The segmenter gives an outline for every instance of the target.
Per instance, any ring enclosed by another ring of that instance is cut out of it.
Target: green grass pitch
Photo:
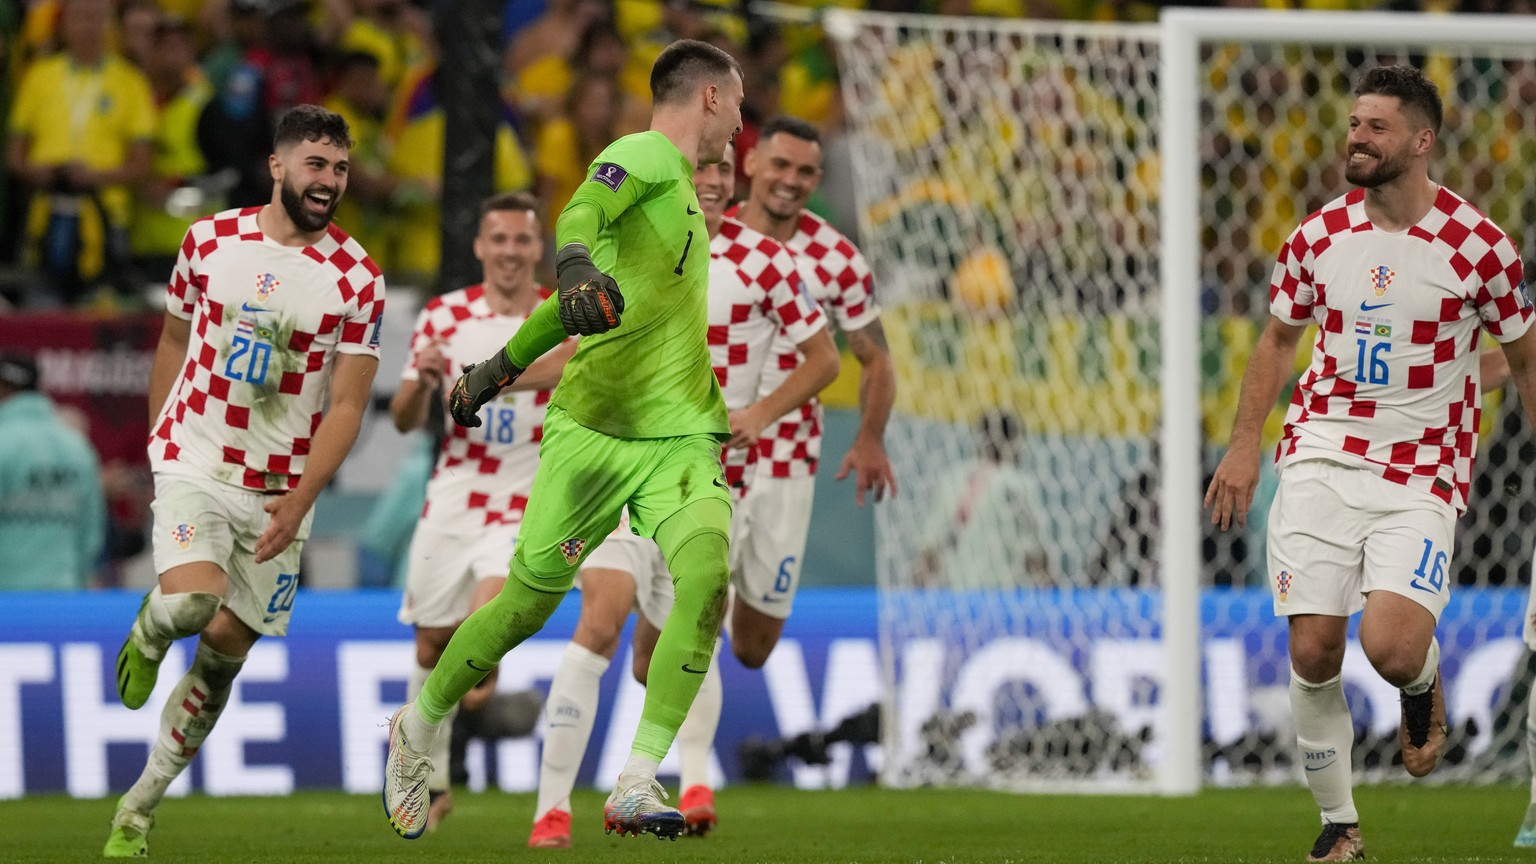
[[[1190,798],[1024,796],[961,790],[888,791],[866,788],[811,793],[776,787],[734,787],[718,793],[721,827],[712,837],[664,842],[651,837],[622,838],[602,834],[600,793],[578,793],[572,850],[529,850],[525,845],[533,803],[532,795],[458,793],[455,811],[440,831],[408,843],[390,832],[377,797],[309,792],[276,798],[191,798],[167,800],[149,844],[152,860],[204,864],[291,862],[492,862],[546,860],[570,862],[730,862],[734,864],[823,862],[965,864],[972,862],[1300,862],[1318,830],[1309,794],[1300,787],[1245,790],[1211,790]],[[1357,789],[1368,857],[1374,861],[1536,861],[1536,851],[1516,850],[1510,845],[1529,798],[1525,785],[1476,788],[1412,786]],[[0,802],[0,821],[12,835],[0,847],[0,861],[71,862],[99,860],[114,802],[41,797]]]

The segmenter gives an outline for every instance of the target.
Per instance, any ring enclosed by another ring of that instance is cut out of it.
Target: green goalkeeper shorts
[[[641,537],[652,537],[658,525],[693,502],[714,497],[730,505],[731,497],[723,475],[720,442],[711,435],[698,434],[672,438],[640,439],[617,438],[583,427],[558,406],[548,409],[536,472],[509,573],[535,590],[554,593],[569,591],[581,562],[618,526],[623,507],[628,504],[632,530]],[[728,534],[729,524],[718,526],[722,534]]]

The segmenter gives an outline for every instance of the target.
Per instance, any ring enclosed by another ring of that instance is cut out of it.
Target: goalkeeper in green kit
[[[721,442],[729,437],[727,413],[710,361],[707,339],[708,234],[692,182],[695,165],[719,161],[741,123],[742,68],[730,55],[704,42],[684,40],[666,47],[653,66],[650,81],[654,106],[650,131],[620,138],[599,155],[556,223],[558,292],[538,307],[496,356],[467,368],[450,393],[448,408],[459,425],[479,426],[478,410],[544,353],[572,334],[582,337],[549,404],[538,468],[504,589],[461,624],[415,702],[399,709],[391,718],[382,802],[394,831],[411,840],[426,828],[431,746],[443,717],[510,650],[541,629],[570,588],[581,561],[616,527],[627,504],[635,532],[655,540],[674,575],[675,604],[655,647],[644,706],[630,756],[604,809],[606,830],[674,838],[685,829],[682,813],[667,806],[655,775],[709,668],[728,580],[727,540],[731,505],[720,462]]]

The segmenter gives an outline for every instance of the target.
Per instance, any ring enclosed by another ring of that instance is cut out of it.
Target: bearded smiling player
[[[299,105],[279,118],[270,163],[273,197],[265,206],[221,212],[189,227],[169,283],[166,314],[151,373],[149,403],[152,416],[149,452],[155,482],[153,552],[159,583],[144,600],[116,662],[118,696],[135,710],[150,698],[166,651],[179,638],[201,634],[191,667],[167,695],[156,742],[140,778],[119,801],[104,856],[144,857],[158,804],[219,719],[246,656],[259,636],[285,636],[297,586],[300,553],[310,528],[313,503],[351,449],[365,413],[377,364],[385,282],[363,248],[329,221],[347,186],[351,137],[342,117],[313,105]]]
[[[1270,287],[1270,318],[1246,370],[1228,452],[1215,473],[1204,502],[1221,528],[1245,523],[1259,474],[1259,443],[1265,418],[1286,383],[1300,337],[1310,323],[1320,328],[1309,368],[1295,388],[1276,457],[1281,476],[1268,523],[1268,567],[1277,615],[1288,616],[1291,702],[1300,760],[1324,824],[1307,860],[1335,861],[1365,858],[1359,818],[1353,798],[1350,753],[1355,731],[1340,679],[1349,617],[1362,610],[1358,642],[1376,672],[1401,692],[1400,742],[1404,769],[1417,778],[1435,769],[1446,741],[1446,714],[1435,629],[1450,592],[1448,573],[1457,516],[1466,508],[1481,405],[1477,344],[1484,330],[1501,344],[1527,415],[1536,421],[1536,334],[1518,252],[1506,234],[1459,195],[1429,179],[1429,164],[1443,118],[1436,86],[1411,66],[1389,66],[1368,70],[1357,85],[1347,141],[1346,179],[1358,187],[1305,218],[1282,247]]]

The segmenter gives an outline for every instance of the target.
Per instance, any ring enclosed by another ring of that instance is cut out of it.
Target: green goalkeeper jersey
[[[707,340],[709,239],[692,180],[693,166],[671,141],[659,132],[651,131],[622,137],[600,153],[556,224],[557,249],[576,241],[589,247],[595,265],[615,280],[625,300],[621,326],[607,333],[582,337],[551,400],[580,424],[605,434],[626,438],[660,438],[702,433],[729,437],[728,414],[712,367]]]

